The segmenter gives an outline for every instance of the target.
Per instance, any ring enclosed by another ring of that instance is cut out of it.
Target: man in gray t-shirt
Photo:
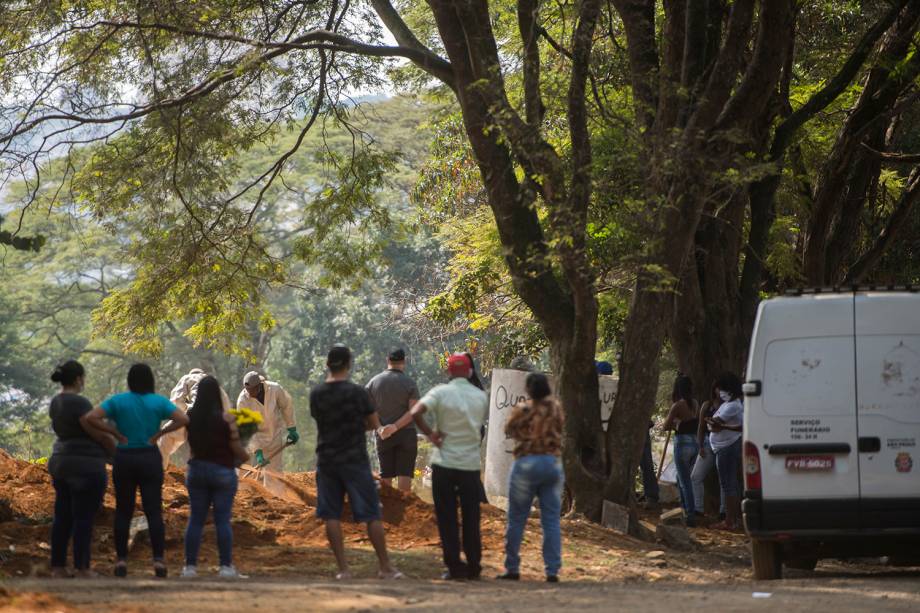
[[[387,369],[374,377],[367,383],[366,388],[383,425],[392,424],[409,410],[420,397],[416,383],[404,373],[406,362],[406,354],[402,348],[389,352],[387,360]],[[417,436],[414,426],[410,426],[384,441],[378,437],[376,443],[381,472],[381,480],[389,486],[393,478],[397,478],[397,487],[404,491],[410,491],[415,468],[417,452]]]

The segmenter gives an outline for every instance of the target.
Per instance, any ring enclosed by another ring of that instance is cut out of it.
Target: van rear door
[[[856,447],[856,385],[853,334],[853,294],[821,294],[816,296],[774,299],[763,302],[755,328],[747,379],[761,381],[761,394],[745,398],[745,439],[756,445],[760,455],[763,514],[762,531],[856,529],[859,521],[859,480]]]
[[[764,521],[764,530],[800,529],[805,530],[853,529],[858,526],[859,485],[856,446],[856,397],[853,329],[854,299],[852,294],[830,294],[804,297],[774,299],[762,303],[754,336],[747,379],[761,381],[761,395],[746,398],[745,437],[758,448],[760,456]]]
[[[857,293],[855,300],[855,316],[860,484],[861,494],[860,524],[865,529],[887,529],[920,528],[920,403],[920,295],[907,293],[877,293]]]

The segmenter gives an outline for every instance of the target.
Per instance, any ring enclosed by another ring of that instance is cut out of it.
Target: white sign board
[[[505,437],[504,432],[505,423],[514,405],[527,399],[525,382],[528,372],[508,369],[496,369],[492,371],[488,431],[485,468],[485,488],[488,495],[507,497],[508,478],[513,460],[513,441]],[[618,379],[611,376],[602,375],[598,377],[599,382],[600,414],[603,430],[607,429],[615,398]],[[548,375],[552,386],[554,386],[552,375]]]

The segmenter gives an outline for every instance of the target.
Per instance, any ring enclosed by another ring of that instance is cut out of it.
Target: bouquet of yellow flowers
[[[229,414],[234,415],[240,436],[241,444],[245,447],[253,436],[258,430],[263,421],[262,415],[258,412],[243,407],[236,409],[231,409]]]

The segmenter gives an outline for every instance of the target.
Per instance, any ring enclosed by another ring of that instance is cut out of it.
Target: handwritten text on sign
[[[507,493],[507,481],[513,461],[513,442],[504,437],[504,426],[513,406],[527,399],[525,384],[527,372],[507,369],[495,369],[492,374],[489,419],[489,434],[487,442],[485,473],[485,486],[488,494],[505,497]],[[600,415],[602,429],[607,429],[615,398],[618,380],[610,376],[599,376]],[[553,379],[550,375],[550,383],[555,388]]]

